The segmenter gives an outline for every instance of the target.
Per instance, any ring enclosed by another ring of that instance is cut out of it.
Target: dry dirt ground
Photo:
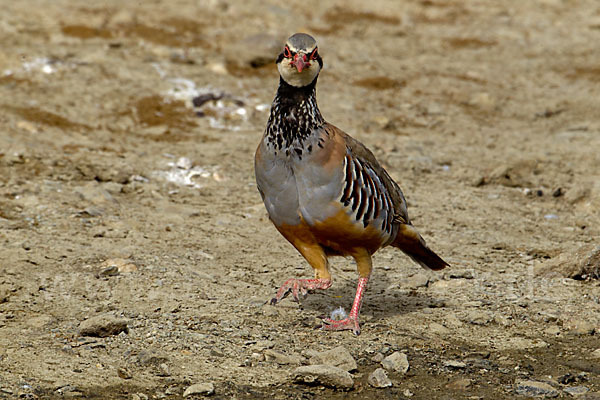
[[[521,398],[545,391],[548,396],[600,399],[600,300],[598,239],[600,235],[600,5],[596,0],[466,1],[269,1],[193,0],[124,2],[113,0],[92,3],[63,0],[3,1],[0,18],[0,398],[40,398],[69,397],[141,399],[179,398],[192,383],[213,384],[213,398],[337,398],[489,399]],[[300,305],[287,300],[275,307],[264,304],[286,278],[312,276],[307,264],[270,224],[255,185],[252,156],[262,134],[279,77],[272,62],[286,37],[298,30],[315,35],[326,65],[319,79],[318,99],[324,117],[368,145],[405,191],[413,221],[432,247],[453,266],[437,275],[420,269],[401,253],[388,248],[378,253],[362,312],[362,334],[320,332],[318,318],[341,306],[350,308],[357,277],[351,260],[333,259],[334,287],[310,296]],[[291,372],[315,354],[343,345],[357,361],[352,390],[294,383]],[[406,353],[410,367],[407,373],[388,372],[393,386],[379,390],[366,382],[384,355]],[[114,333],[90,330],[105,337],[84,336],[86,320],[97,317],[117,319]]]

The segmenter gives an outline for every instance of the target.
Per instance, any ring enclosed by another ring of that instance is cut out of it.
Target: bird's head
[[[302,87],[311,84],[317,77],[323,65],[322,57],[320,57],[315,39],[310,35],[302,33],[296,33],[288,39],[281,54],[277,57],[277,65],[280,75],[284,81],[290,85],[297,87]]]

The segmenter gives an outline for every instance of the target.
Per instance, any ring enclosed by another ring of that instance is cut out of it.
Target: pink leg
[[[369,278],[370,277],[359,277],[356,295],[351,310],[347,318],[340,320],[334,320],[327,318],[323,320],[324,324],[322,329],[334,331],[341,330],[352,330],[355,335],[360,335],[360,330],[358,317],[362,304],[363,297]]]
[[[275,305],[286,297],[291,293],[294,301],[299,302],[301,294],[304,298],[307,295],[308,291],[319,289],[327,289],[332,286],[332,281],[329,279],[320,279],[290,279],[285,282],[277,292],[276,296],[270,300],[270,304]]]

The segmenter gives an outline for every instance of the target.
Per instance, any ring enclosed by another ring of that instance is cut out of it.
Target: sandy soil
[[[520,380],[547,382],[560,397],[571,397],[565,390],[587,392],[587,399],[600,397],[600,308],[598,241],[600,234],[600,6],[596,0],[468,1],[374,1],[364,2],[186,0],[130,2],[108,0],[95,4],[65,0],[7,1],[0,10],[0,348],[0,398],[179,398],[192,383],[213,383],[216,398],[415,398],[521,398]],[[438,275],[422,270],[401,253],[387,248],[376,255],[374,276],[364,299],[362,336],[318,331],[319,317],[340,306],[350,308],[357,276],[350,260],[333,259],[334,285],[328,292],[313,294],[300,305],[286,300],[275,308],[263,304],[286,278],[312,275],[310,268],[269,223],[253,178],[253,154],[263,130],[279,77],[272,61],[286,37],[300,29],[315,35],[326,64],[318,84],[318,100],[325,118],[367,144],[404,189],[413,221],[432,247],[453,266]],[[293,383],[289,374],[316,353],[342,345],[357,361],[352,391]],[[372,388],[366,381],[383,357],[397,351],[405,353],[411,366],[406,374],[390,373],[392,388]],[[98,316],[126,321],[128,331],[105,337],[82,336],[82,322]]]

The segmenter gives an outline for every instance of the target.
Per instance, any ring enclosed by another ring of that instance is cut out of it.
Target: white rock
[[[321,364],[334,366],[342,369],[346,371],[352,371],[357,369],[357,365],[355,360],[347,349],[344,346],[340,346],[333,349],[314,355],[308,362],[313,365],[317,364]]]
[[[409,368],[409,363],[406,354],[399,352],[395,352],[382,360],[381,364],[386,370],[390,371],[394,371],[403,374],[407,372]]]
[[[302,366],[295,369],[292,374],[292,377],[295,382],[311,384],[317,383],[327,387],[349,389],[353,387],[354,383],[351,374],[340,368],[328,365],[309,365],[307,366]]]
[[[128,328],[127,325],[128,321],[125,319],[117,317],[111,314],[101,314],[103,315],[98,315],[81,322],[79,326],[79,332],[81,336],[86,336],[105,337],[118,334],[124,331],[127,332]]]
[[[589,388],[582,386],[576,386],[572,387],[568,387],[563,389],[563,391],[574,397],[577,397],[582,396],[589,392]]]
[[[372,386],[378,388],[392,387],[392,383],[387,375],[386,371],[382,368],[378,368],[370,374],[368,378],[368,383]]]
[[[559,392],[547,383],[527,380],[520,380],[516,382],[516,388],[515,390],[518,395],[533,397],[557,397],[559,394]]]
[[[209,383],[203,383],[195,384],[187,388],[184,392],[183,396],[185,397],[198,394],[201,395],[210,395],[214,394],[214,386],[212,383],[208,382]]]

